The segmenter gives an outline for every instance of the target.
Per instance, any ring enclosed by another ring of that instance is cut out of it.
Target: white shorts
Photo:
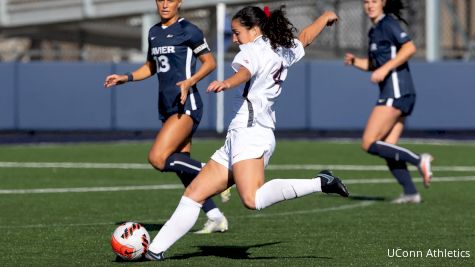
[[[249,159],[256,159],[262,156],[264,157],[264,166],[266,167],[275,149],[275,137],[272,129],[263,127],[259,125],[251,127],[228,130],[225,142],[225,144],[212,155],[211,159],[231,170],[233,165],[238,162]]]

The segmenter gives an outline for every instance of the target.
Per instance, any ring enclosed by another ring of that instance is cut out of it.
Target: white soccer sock
[[[224,215],[223,214],[218,208],[215,208],[211,210],[206,213],[206,214],[208,218],[209,219],[213,220],[217,220],[221,219]]]
[[[311,193],[317,192],[321,192],[321,182],[320,178],[315,178],[313,179],[277,179],[271,180],[267,182],[261,187],[256,191],[255,201],[256,203],[256,209],[260,210],[279,202],[304,196]]]
[[[149,250],[153,252],[153,253],[157,253],[165,251],[184,235],[193,227],[197,220],[201,209],[202,205],[198,203],[187,197],[183,196],[175,211],[171,217],[160,230],[149,247]]]

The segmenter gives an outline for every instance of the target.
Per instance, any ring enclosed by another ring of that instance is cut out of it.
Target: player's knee
[[[242,203],[243,203],[245,207],[252,210],[256,210],[255,193],[253,194],[247,194],[243,196],[241,196]]]
[[[361,148],[366,152],[368,152],[368,151],[370,147],[374,142],[374,140],[366,140],[364,138],[361,144]]]
[[[149,154],[148,159],[148,161],[154,168],[159,170],[162,171],[164,170],[166,162],[166,158],[164,158],[160,156]]]

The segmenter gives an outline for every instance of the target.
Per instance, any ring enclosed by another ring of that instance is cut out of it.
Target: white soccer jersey
[[[287,75],[287,69],[302,58],[305,54],[302,43],[297,39],[294,39],[296,46],[290,49],[284,48],[278,48],[275,52],[271,47],[270,43],[261,36],[259,36],[252,42],[240,46],[240,51],[235,57],[232,63],[232,67],[236,72],[243,66],[250,72],[252,77],[243,88],[236,90],[236,94],[233,99],[233,108],[234,116],[228,128],[232,129],[248,127],[252,127],[257,123],[265,127],[275,129],[275,113],[273,106],[277,98],[281,94],[282,83],[285,79]]]

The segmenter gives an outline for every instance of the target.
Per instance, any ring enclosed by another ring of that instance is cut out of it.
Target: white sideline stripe
[[[365,201],[355,204],[351,204],[332,207],[317,209],[306,210],[287,212],[276,213],[262,214],[263,213],[257,214],[238,216],[226,216],[230,219],[235,218],[256,218],[285,216],[303,214],[319,213],[326,212],[346,210],[362,207],[366,207],[376,203],[376,201]],[[114,222],[98,222],[96,223],[91,223],[69,224],[46,224],[24,225],[6,225],[4,226],[0,225],[0,229],[17,228],[39,228],[62,227],[85,227],[105,225],[114,225],[118,223]],[[134,220],[145,224],[148,222],[152,223],[151,220]],[[169,219],[155,219],[153,222],[164,222]]]
[[[170,190],[183,189],[183,184],[164,184],[162,185],[153,185],[131,186],[103,187],[91,187],[69,188],[54,188],[32,189],[0,189],[0,195],[15,194],[34,194],[57,193],[78,193],[101,192],[135,191],[146,190]],[[394,183],[396,179],[392,178],[376,178],[372,179],[345,179],[342,181],[346,184],[371,184]],[[464,177],[441,177],[433,178],[431,182],[466,182],[475,181],[475,176],[466,176]],[[273,178],[276,179],[291,179],[291,178]],[[420,182],[423,179],[413,179]],[[299,178],[292,178],[295,179]]]
[[[109,187],[91,187],[69,188],[55,188],[33,189],[22,189],[4,190],[0,190],[0,195],[5,194],[31,194],[54,193],[74,193],[97,192],[106,192],[129,191],[152,190],[163,190],[182,189],[184,188],[182,184],[166,184],[162,185],[153,185],[131,186]]]
[[[0,162],[0,168],[44,168],[89,169],[130,169],[149,170],[153,169],[149,164],[133,163],[92,163],[58,162]],[[315,164],[292,164],[272,165],[273,164],[267,166],[266,170],[313,170],[317,171],[322,169],[326,169],[350,171],[387,171],[389,167],[382,165],[357,165]],[[475,166],[433,166],[431,170],[438,171],[445,171],[466,172],[475,171]],[[418,170],[413,166],[409,166],[409,170]]]
[[[307,210],[295,211],[288,212],[274,213],[269,214],[261,213],[248,216],[242,216],[245,217],[251,217],[255,218],[268,217],[287,216],[291,215],[295,215],[313,213],[344,210],[356,208],[369,206],[376,203],[376,201],[365,201],[355,204],[351,204],[333,207],[324,208]]]

